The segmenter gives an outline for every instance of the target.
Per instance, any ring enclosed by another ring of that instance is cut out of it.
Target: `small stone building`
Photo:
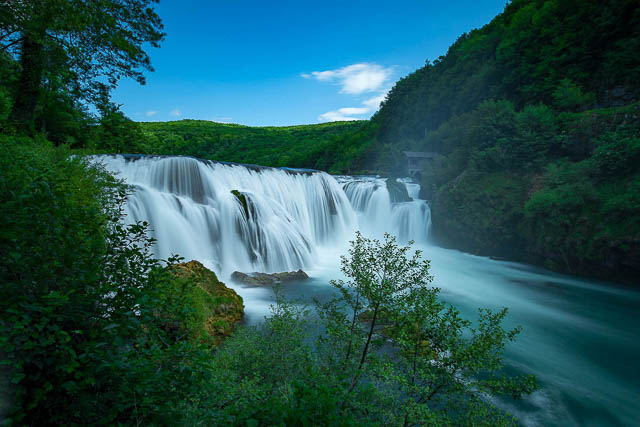
[[[407,159],[407,172],[409,176],[415,179],[419,179],[425,166],[432,164],[438,154],[434,152],[415,152],[405,151],[404,153]]]

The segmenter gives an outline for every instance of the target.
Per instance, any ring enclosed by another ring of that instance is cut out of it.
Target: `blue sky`
[[[336,120],[369,118],[377,108],[379,102],[398,79],[443,54],[460,34],[485,24],[504,9],[506,0],[388,1],[266,1],[230,0],[224,1],[162,0],[156,9],[164,23],[167,36],[160,49],[149,49],[155,72],[147,74],[147,84],[143,87],[132,81],[121,81],[112,98],[130,118],[139,121],[199,119],[259,126],[307,124]]]

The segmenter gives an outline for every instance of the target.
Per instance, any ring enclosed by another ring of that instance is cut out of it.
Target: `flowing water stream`
[[[404,181],[412,202],[392,203],[384,179],[373,177],[333,177],[323,172],[266,168],[205,161],[182,157],[141,157],[99,156],[95,159],[136,187],[126,207],[127,221],[147,220],[151,225],[153,235],[157,240],[156,255],[164,259],[173,254],[199,260],[214,271],[244,298],[248,322],[258,322],[267,312],[273,296],[269,289],[234,285],[227,279],[233,271],[280,272],[303,268],[311,277],[310,282],[285,284],[287,295],[307,297],[330,295],[329,279],[340,278],[339,259],[358,229],[367,237],[381,238],[385,231],[395,235],[401,243],[411,240],[432,263],[432,273],[444,299],[458,307],[467,318],[475,319],[478,307],[509,308],[506,326],[523,325],[523,333],[506,351],[508,370],[515,372],[535,373],[542,389],[520,402],[495,402],[513,413],[526,425],[589,426],[618,425],[623,426],[640,425],[640,292],[633,288],[557,274],[524,264],[494,260],[439,247],[429,242],[430,212],[428,203],[418,199],[419,185]]]

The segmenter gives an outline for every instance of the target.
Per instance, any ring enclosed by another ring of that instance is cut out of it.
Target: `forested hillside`
[[[460,36],[444,56],[438,58],[398,82],[389,94],[384,106],[374,119],[381,126],[380,135],[383,140],[398,141],[403,139],[420,140],[428,131],[433,130],[454,116],[471,111],[482,101],[488,99],[509,99],[519,110],[526,105],[543,103],[559,110],[578,110],[592,107],[628,104],[637,99],[640,92],[640,68],[637,57],[640,46],[640,9],[636,0],[610,0],[599,2],[576,0],[514,0],[507,5],[504,12],[482,28]]]
[[[528,260],[557,270],[627,281],[640,275],[640,113],[640,59],[640,8],[636,0],[593,2],[573,0],[517,0],[507,4],[505,11],[484,27],[461,36],[444,55],[398,82],[373,120],[379,127],[379,142],[420,151],[435,151],[444,156],[424,172],[422,179],[423,196],[432,199],[434,235],[442,243],[474,252]]]
[[[366,157],[365,152],[373,142],[373,127],[369,121],[335,122],[322,124],[282,127],[252,127],[233,124],[226,124],[207,121],[183,120],[172,122],[155,122],[141,123],[145,136],[143,149],[146,153],[186,155],[209,159],[263,165],[319,169],[337,173],[361,173],[367,170],[367,165],[372,162]]]

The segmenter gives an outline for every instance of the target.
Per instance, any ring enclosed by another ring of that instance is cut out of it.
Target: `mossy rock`
[[[243,300],[234,290],[227,287],[223,282],[219,281],[215,273],[209,270],[197,261],[193,260],[188,262],[174,265],[170,269],[177,278],[196,284],[190,290],[189,301],[191,308],[195,309],[194,324],[188,325],[187,330],[196,338],[207,338],[212,340],[214,345],[218,345],[223,339],[231,334],[236,324],[242,319],[244,312]]]
[[[292,281],[301,281],[309,279],[309,276],[302,270],[300,269],[296,271],[276,273],[267,273],[255,272],[248,274],[236,271],[232,273],[231,278],[234,282],[255,286],[272,285],[278,283]]]
[[[388,178],[386,181],[386,186],[389,193],[391,203],[409,202],[413,200],[409,196],[405,185],[397,181],[393,178]]]
[[[249,218],[249,209],[246,196],[244,194],[237,190],[231,190],[230,192],[238,199],[242,206],[245,216],[245,218]]]

